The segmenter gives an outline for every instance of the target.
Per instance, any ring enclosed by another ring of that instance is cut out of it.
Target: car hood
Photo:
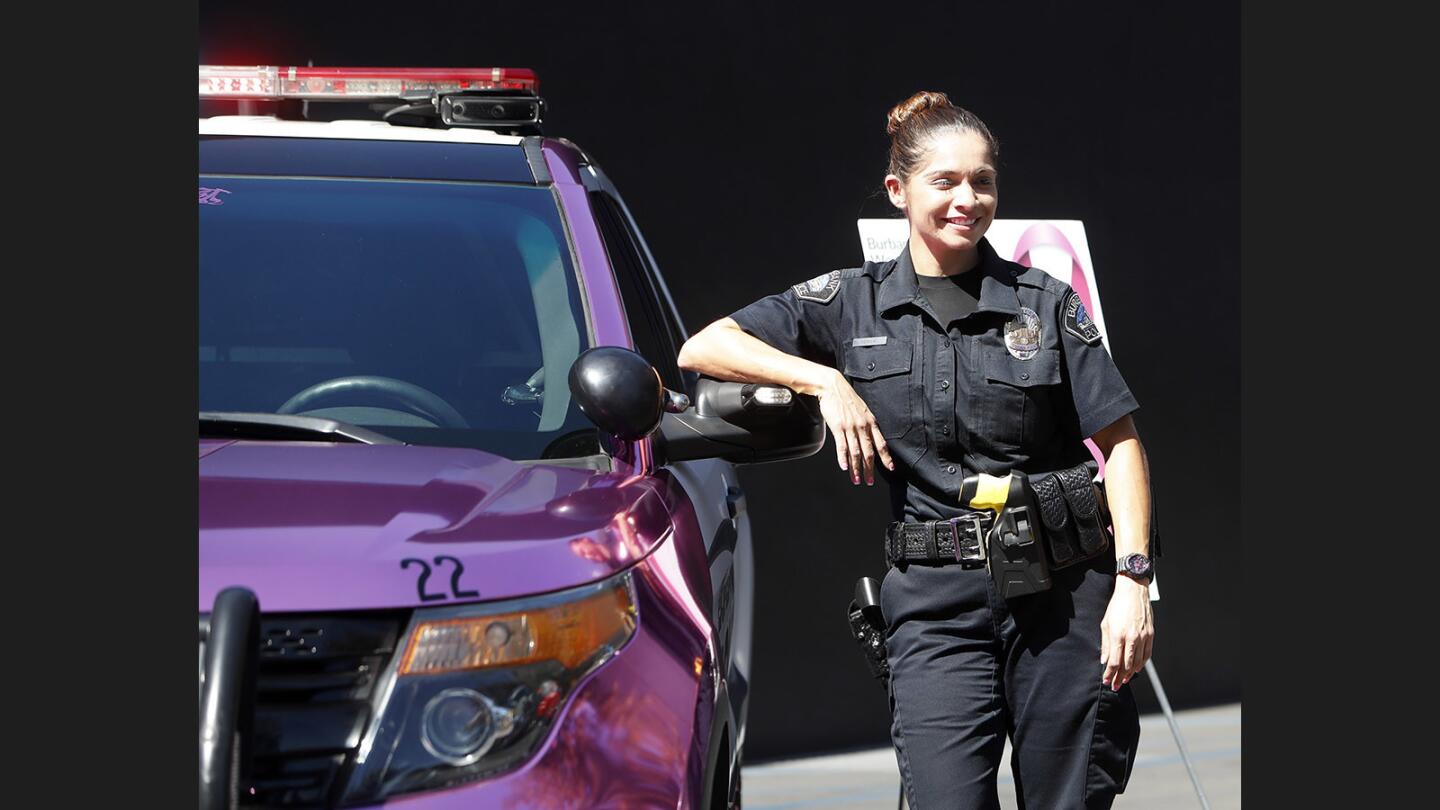
[[[541,465],[522,465],[482,451],[468,449],[300,442],[201,441],[199,464],[199,606],[208,612],[219,592],[230,585],[251,588],[265,612],[403,607],[518,597],[576,586],[615,574],[647,555],[673,528],[661,493],[650,479]]]

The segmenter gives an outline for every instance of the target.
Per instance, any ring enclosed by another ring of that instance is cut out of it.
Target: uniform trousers
[[[1128,683],[1116,692],[1101,683],[1100,624],[1115,584],[1113,556],[1102,553],[1097,559],[1050,573],[1054,585],[1047,591],[1007,601],[1000,598],[987,571],[911,563],[888,570],[881,587],[881,607],[887,623],[887,650],[891,674],[892,737],[911,810],[998,810],[997,775],[1007,734],[1012,742],[1011,767],[1020,810],[1107,809],[1128,781],[1138,741],[1139,715]]]

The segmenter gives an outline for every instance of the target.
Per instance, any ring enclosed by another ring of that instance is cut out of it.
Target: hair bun
[[[945,93],[931,91],[920,91],[896,105],[887,115],[887,134],[893,136],[914,116],[936,108],[955,108]]]
[[[891,140],[888,173],[906,181],[926,157],[935,138],[947,132],[972,132],[984,141],[988,158],[993,164],[999,160],[999,145],[986,126],[975,114],[952,103],[944,93],[922,90],[896,105],[887,115],[887,130]]]

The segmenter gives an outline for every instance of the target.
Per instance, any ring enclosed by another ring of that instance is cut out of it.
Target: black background
[[[1136,419],[1149,455],[1163,540],[1155,660],[1173,706],[1180,708],[1240,700],[1240,531],[1225,515],[1238,501],[1239,407],[1239,12],[1236,3],[1178,8],[1142,2],[1102,5],[1053,2],[991,5],[913,2],[887,15],[881,7],[723,2],[694,7],[671,3],[496,5],[432,2],[405,16],[351,3],[254,2],[200,5],[199,62],[209,64],[531,67],[550,106],[545,131],[581,143],[609,173],[633,209],[691,332],[765,294],[861,259],[855,218],[897,215],[880,192],[888,148],[884,117],[891,106],[920,89],[941,90],[982,117],[1001,142],[999,217],[1084,220],[1114,355],[1141,405]],[[741,480],[749,495],[757,568],[754,673],[747,760],[888,742],[887,706],[848,635],[843,613],[856,577],[884,573],[877,537],[887,513],[883,487],[855,489],[838,469],[831,445],[805,461],[743,468]],[[1143,710],[1159,710],[1144,677],[1134,682]]]

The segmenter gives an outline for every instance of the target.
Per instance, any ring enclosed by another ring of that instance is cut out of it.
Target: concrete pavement
[[[873,810],[897,807],[899,776],[893,749],[888,748],[744,766],[743,774],[743,806],[748,810]],[[1238,810],[1241,805],[1241,705],[1237,704],[1178,712],[1176,719],[1212,810]],[[1140,748],[1126,793],[1117,798],[1112,810],[1143,810],[1149,808],[1184,810],[1200,807],[1177,746],[1163,714],[1143,715]],[[1007,745],[998,780],[1001,808],[1016,809]]]

